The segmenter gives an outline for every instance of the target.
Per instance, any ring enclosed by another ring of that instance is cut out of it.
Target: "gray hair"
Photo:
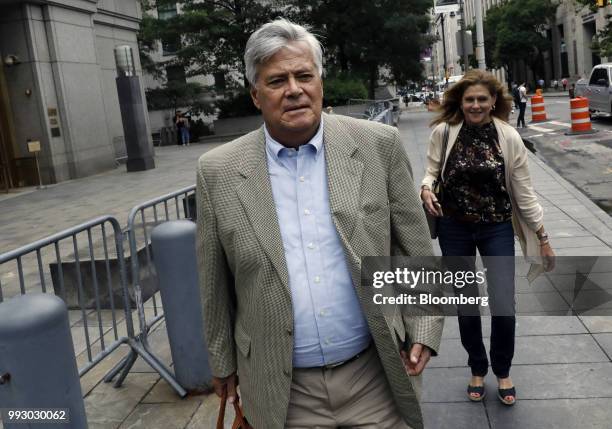
[[[323,54],[321,44],[313,34],[306,27],[293,23],[286,19],[281,18],[263,25],[251,35],[246,45],[244,57],[246,68],[246,77],[250,84],[254,87],[258,77],[257,72],[257,66],[265,62],[277,52],[291,43],[296,42],[305,42],[310,48],[320,77],[323,71],[322,60]]]

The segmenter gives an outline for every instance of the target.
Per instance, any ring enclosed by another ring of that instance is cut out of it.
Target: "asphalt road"
[[[518,129],[524,139],[537,156],[543,160],[562,176],[587,195],[590,199],[612,215],[612,117],[598,116],[593,118],[592,126],[596,133],[587,135],[571,136],[565,134],[571,130],[569,98],[549,97],[545,102],[547,121],[539,123],[532,123],[529,107],[526,114],[527,129]],[[510,119],[511,124],[515,124],[518,113],[514,113]]]

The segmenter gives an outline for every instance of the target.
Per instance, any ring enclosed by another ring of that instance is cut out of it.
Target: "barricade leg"
[[[2,408],[22,408],[53,410],[67,410],[67,423],[61,423],[61,411],[55,416],[52,412],[49,417],[56,420],[45,423],[36,423],[36,428],[46,428],[87,429],[87,421],[70,329],[67,307],[59,297],[49,294],[29,294],[16,297],[0,304],[0,374],[9,374],[0,385],[0,403]],[[17,429],[29,426],[4,421],[4,429]]]

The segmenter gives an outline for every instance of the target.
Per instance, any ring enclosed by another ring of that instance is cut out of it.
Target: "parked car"
[[[575,89],[575,97],[586,97],[589,101],[589,109],[591,113],[597,112],[609,114],[612,114],[612,90],[611,81],[612,63],[596,65],[592,70],[589,79],[581,79],[576,82]]]

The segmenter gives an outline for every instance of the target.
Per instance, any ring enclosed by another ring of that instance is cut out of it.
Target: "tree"
[[[208,75],[222,71],[227,73],[226,78],[230,86],[238,84],[243,86],[244,82],[236,82],[232,79],[234,71],[244,79],[244,64],[243,60],[244,48],[251,33],[264,23],[280,15],[285,8],[282,2],[265,2],[257,0],[184,0],[179,2],[180,12],[175,16],[164,19],[148,17],[142,32],[143,39],[176,40],[180,42],[174,57],[166,63],[185,67],[187,76]],[[144,9],[162,8],[174,5],[178,2],[172,0],[144,0]]]
[[[403,86],[410,80],[420,80],[422,76],[422,68],[419,60],[421,52],[433,42],[432,36],[428,36],[430,0],[292,0],[296,8],[322,37],[326,50],[326,58],[329,69],[351,75],[363,77],[368,83],[369,98],[373,98],[381,67],[389,70],[389,80]]]
[[[152,110],[171,109],[175,112],[179,107],[188,106],[191,112],[196,114],[203,113],[208,114],[213,112],[210,101],[205,99],[207,88],[199,83],[193,82],[181,82],[171,81],[166,83],[163,87],[148,89],[146,93],[148,108]]]
[[[490,53],[491,64],[495,67],[504,66],[507,70],[511,70],[510,64],[523,60],[536,76],[544,76],[544,64],[543,53],[551,49],[551,43],[546,36],[546,25],[553,21],[558,4],[553,0],[510,0],[488,10],[484,26],[485,38],[485,43]]]

